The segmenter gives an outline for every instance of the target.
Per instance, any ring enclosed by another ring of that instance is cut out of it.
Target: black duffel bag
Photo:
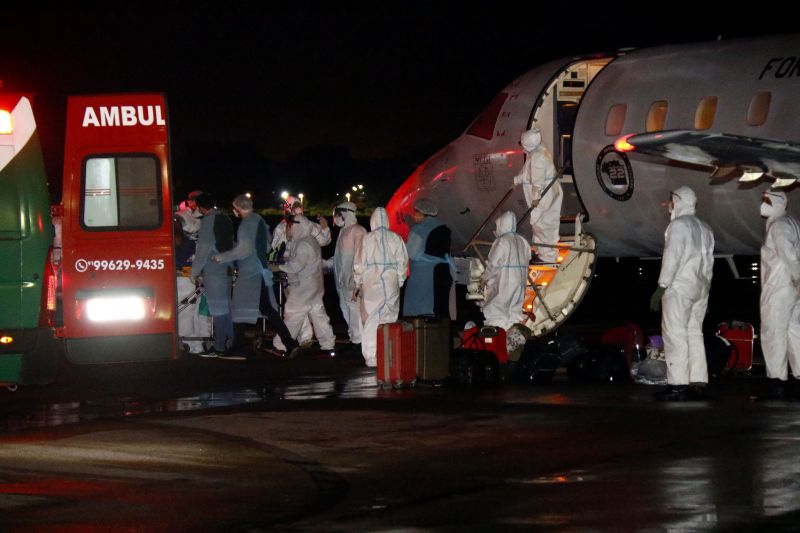
[[[452,383],[459,385],[491,384],[500,381],[498,361],[494,353],[490,351],[464,348],[452,350],[450,360],[450,379]]]

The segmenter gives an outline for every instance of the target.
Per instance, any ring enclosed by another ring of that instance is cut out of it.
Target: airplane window
[[[717,105],[717,97],[713,96],[708,97],[704,97],[700,102],[696,111],[695,120],[695,129],[700,130],[705,130],[712,127],[714,121]]]
[[[664,129],[668,108],[668,101],[656,101],[651,104],[647,119],[646,128],[647,132],[661,131]]]
[[[477,118],[473,122],[468,129],[466,134],[489,140],[493,138],[496,123],[503,106],[508,98],[508,93],[501,92]]]
[[[608,136],[612,136],[616,137],[619,136],[623,128],[627,110],[627,104],[614,104],[609,110],[607,117],[605,128],[605,134]]]
[[[747,117],[747,124],[750,126],[760,126],[764,124],[768,117],[771,101],[771,91],[760,91],[753,96],[749,107]]]

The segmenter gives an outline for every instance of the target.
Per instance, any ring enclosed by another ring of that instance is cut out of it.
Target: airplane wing
[[[800,144],[791,142],[748,137],[704,131],[688,130],[669,130],[651,133],[630,135],[620,138],[615,145],[617,150],[645,154],[664,158],[668,160],[709,167],[715,175],[720,169],[733,169],[741,171],[740,182],[754,181],[766,177],[774,180],[773,188],[790,186],[800,178]]]

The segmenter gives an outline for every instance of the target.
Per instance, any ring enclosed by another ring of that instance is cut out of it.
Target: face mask
[[[337,227],[341,227],[340,228],[345,226],[345,222],[342,216],[336,215],[334,218],[334,223]]]
[[[774,206],[766,202],[762,202],[760,206],[760,215],[765,218],[769,218],[774,212]]]

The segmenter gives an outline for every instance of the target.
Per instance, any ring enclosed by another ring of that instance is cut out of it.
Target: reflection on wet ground
[[[22,429],[52,427],[90,421],[153,414],[185,412],[234,407],[261,402],[266,404],[286,400],[293,401],[335,399],[367,399],[381,397],[385,398],[395,394],[399,396],[413,395],[414,391],[384,391],[377,387],[374,372],[365,369],[352,377],[324,379],[312,376],[301,376],[293,383],[278,386],[206,392],[184,397],[152,401],[130,398],[102,400],[104,399],[52,403],[42,406],[35,406],[22,412],[9,414],[4,417],[0,427],[12,431]]]

